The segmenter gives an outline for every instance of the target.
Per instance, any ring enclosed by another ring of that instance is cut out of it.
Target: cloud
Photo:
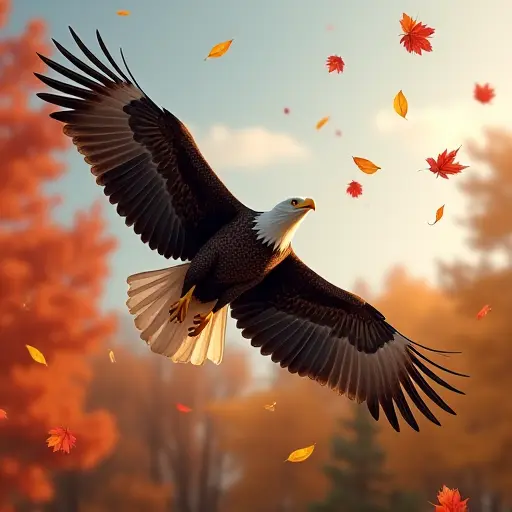
[[[503,98],[498,105],[496,98],[490,105],[482,105],[474,100],[458,101],[452,101],[448,103],[415,108],[411,107],[407,122],[393,112],[391,108],[381,110],[375,117],[375,125],[377,130],[383,134],[398,136],[412,150],[430,151],[432,155],[423,156],[435,156],[446,148],[453,149],[461,145],[465,145],[471,140],[481,140],[485,129],[489,127],[498,127],[509,126],[511,121],[512,101]]]
[[[286,133],[270,131],[262,127],[251,127],[235,130],[220,124],[212,126],[206,135],[199,134],[194,136],[203,154],[210,164],[215,168],[246,170],[252,170],[270,166],[301,161],[309,157],[310,151],[292,136]]]

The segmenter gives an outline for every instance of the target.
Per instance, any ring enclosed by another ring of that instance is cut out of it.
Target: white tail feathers
[[[129,298],[126,303],[131,314],[135,316],[135,325],[141,332],[140,336],[150,347],[153,352],[167,356],[174,362],[189,363],[196,365],[202,365],[207,358],[216,364],[221,364],[223,356],[228,306],[216,312],[211,320],[198,337],[188,337],[188,328],[193,326],[193,319],[195,315],[210,312],[216,302],[202,303],[194,298],[190,302],[187,315],[183,323],[169,323],[169,307],[179,300],[189,263],[168,268],[134,274],[127,279],[129,286],[128,294]]]

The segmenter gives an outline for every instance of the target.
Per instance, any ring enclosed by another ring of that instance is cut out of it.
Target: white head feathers
[[[259,214],[255,219],[255,223],[253,228],[257,233],[257,239],[279,251],[282,251],[288,248],[296,231],[308,212],[315,209],[315,202],[310,198],[304,198],[297,197],[288,199],[277,204],[272,210]]]

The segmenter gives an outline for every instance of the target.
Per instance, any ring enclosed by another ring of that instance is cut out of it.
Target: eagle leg
[[[190,289],[186,294],[170,307],[169,312],[169,322],[177,321],[177,322],[181,323],[185,320],[188,310],[189,305],[192,298],[193,293],[195,289],[195,285],[190,288]]]
[[[207,313],[195,315],[193,322],[194,326],[188,329],[188,337],[195,337],[199,335],[209,323],[213,316],[213,312],[211,311]]]

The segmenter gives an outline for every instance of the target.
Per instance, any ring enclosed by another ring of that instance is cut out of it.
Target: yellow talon
[[[178,321],[176,322],[182,323],[185,319],[187,315],[188,309],[195,288],[195,284],[186,294],[170,307],[169,312],[169,322]]]
[[[195,315],[193,322],[195,326],[188,329],[188,336],[193,337],[198,336],[204,329],[208,324],[213,316],[213,313],[210,311],[209,313],[202,315],[201,314]]]

